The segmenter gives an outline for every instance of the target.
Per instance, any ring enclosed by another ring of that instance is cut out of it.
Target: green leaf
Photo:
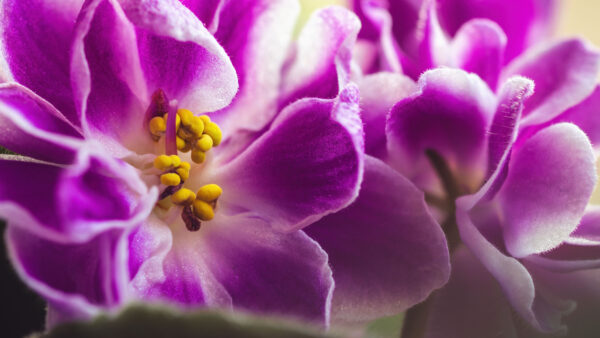
[[[126,309],[116,317],[101,316],[90,322],[77,322],[62,324],[47,334],[43,334],[38,338],[139,338],[191,338],[203,337],[218,338],[222,337],[257,338],[283,337],[298,338],[333,338],[342,336],[322,333],[318,328],[285,320],[270,318],[265,318],[236,313],[204,310],[193,312],[178,312],[171,309],[156,307],[147,307],[136,305]]]

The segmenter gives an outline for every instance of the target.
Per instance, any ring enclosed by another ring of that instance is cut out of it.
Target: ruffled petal
[[[410,182],[381,161],[368,156],[365,159],[365,174],[359,196],[355,202],[345,209],[326,217],[306,228],[307,234],[317,241],[328,254],[336,285],[333,300],[333,318],[346,322],[372,320],[379,317],[398,313],[423,300],[435,289],[439,288],[447,281],[450,271],[448,250],[445,237],[439,225],[429,213],[422,193]]]
[[[352,54],[352,50],[361,24],[357,17],[347,9],[333,6],[314,12],[298,37],[294,53],[291,55],[283,75],[281,97],[279,107],[283,108],[289,103],[305,97],[334,98],[346,86],[349,80]]]
[[[123,232],[119,230],[112,230],[102,233],[86,242],[80,243],[62,244],[44,239],[17,227],[9,226],[6,233],[7,249],[11,260],[17,272],[26,284],[41,295],[63,314],[63,319],[51,321],[53,325],[62,320],[81,318],[88,319],[98,313],[102,309],[106,310],[117,306],[123,302],[126,296],[126,284],[128,277],[126,266],[126,260],[127,252]]]
[[[476,337],[488,337],[492,336],[505,338],[517,338],[512,316],[510,305],[505,299],[499,286],[496,281],[474,256],[465,248],[460,248],[452,254],[452,272],[449,282],[432,297],[427,323],[425,338],[453,338]],[[459,305],[461,310],[456,310]]]
[[[206,180],[220,185],[224,192],[220,201],[223,206],[232,210],[246,210],[254,212],[260,217],[267,220],[274,226],[283,230],[297,229],[312,223],[328,213],[334,212],[348,205],[357,196],[363,169],[363,153],[364,149],[362,125],[359,117],[358,92],[356,86],[350,85],[334,100],[308,99],[301,100],[287,107],[272,124],[270,130],[265,133],[240,155],[231,162],[219,169],[215,176]]]
[[[597,179],[595,171],[595,157],[589,141],[583,132],[572,124],[562,123],[544,129],[525,142],[523,146],[512,156],[509,166],[508,176],[498,196],[500,208],[503,216],[504,236],[507,249],[513,256],[520,257],[549,250],[557,246],[569,237],[579,223],[590,198]]]
[[[69,77],[69,70],[70,50],[74,29],[74,23],[81,8],[84,0],[57,1],[49,0],[5,0],[0,5],[3,18],[1,22],[2,41],[4,52],[1,57],[5,57],[13,79],[26,86],[51,103],[66,116],[68,120],[77,125],[79,121],[73,100]]]
[[[231,1],[224,5],[221,11],[219,26],[214,37],[221,43],[231,59],[236,70],[240,85],[240,89],[231,105],[216,114],[225,114],[219,119],[226,119],[219,124],[227,134],[232,135],[239,129],[255,131],[260,131],[270,122],[278,111],[277,108],[282,69],[292,43],[293,31],[300,10],[299,3],[293,0],[262,0],[258,1],[247,0],[243,1]]]
[[[401,74],[393,73],[380,72],[375,74],[366,76],[362,78],[358,81],[359,90],[361,96],[360,100],[361,116],[364,124],[365,136],[365,151],[369,154],[381,158],[386,150],[385,123],[388,114],[393,105],[416,91],[417,87],[415,83],[409,78]]]
[[[470,170],[474,176],[481,175],[484,150],[488,127],[491,120],[496,103],[494,95],[483,81],[475,75],[454,69],[438,69],[425,72],[418,81],[419,92],[399,102],[391,109],[386,128],[388,151],[396,167],[412,181],[421,186],[421,177],[431,172],[431,167],[425,154],[426,150],[434,150],[463,174]]]
[[[14,83],[0,84],[0,145],[17,153],[50,162],[65,164],[71,163],[74,159],[77,147],[82,143],[81,133],[59,112],[49,103],[26,88]]]
[[[442,27],[453,37],[465,22],[475,18],[484,18],[496,22],[506,34],[507,38],[506,61],[509,61],[518,55],[529,46],[551,36],[552,26],[556,4],[555,0],[529,0],[515,1],[493,0],[438,0],[438,11]]]
[[[474,19],[465,23],[457,32],[450,46],[452,53],[452,66],[471,72],[478,74],[488,85],[493,90],[496,88],[499,76],[504,63],[504,54],[507,42],[506,36],[500,27],[493,21],[482,19]]]
[[[119,161],[90,154],[87,149],[82,149],[73,165],[62,167],[15,158],[7,158],[0,160],[0,170],[4,179],[0,185],[0,213],[6,219],[9,226],[23,229],[34,234],[38,237],[63,243],[84,242],[110,229],[126,229],[134,226],[146,218],[152,209],[158,194],[156,188],[148,190],[132,168]]]
[[[567,109],[580,102],[593,92],[596,87],[598,72],[600,65],[600,53],[594,48],[588,45],[584,41],[577,39],[570,39],[548,45],[544,45],[530,50],[512,62],[503,72],[502,77],[505,79],[513,75],[520,75],[535,81],[535,92],[529,100],[523,113],[523,126],[540,124],[551,120]]]
[[[256,312],[297,317],[324,325],[328,325],[333,285],[332,273],[327,261],[327,255],[318,244],[301,231],[285,234],[274,232],[267,223],[256,219],[240,217],[236,219],[227,219],[214,224],[206,224],[205,242],[208,252],[207,262],[216,279],[222,284],[231,296],[234,307],[250,310]]]
[[[569,122],[575,124],[585,132],[593,146],[597,151],[600,147],[600,114],[597,114],[597,110],[600,105],[600,86],[597,86],[590,96],[580,103],[564,112],[548,124],[553,124],[559,122]]]

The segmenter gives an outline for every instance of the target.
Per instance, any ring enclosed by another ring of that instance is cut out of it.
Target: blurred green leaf
[[[9,150],[2,147],[0,147],[0,154],[6,154],[15,155],[17,154]]]
[[[378,319],[374,321],[369,324],[366,330],[366,334],[370,337],[375,338],[395,338],[399,337],[402,329],[404,317],[404,313],[401,314],[387,317],[383,317]]]
[[[265,318],[226,312],[204,310],[193,312],[178,312],[170,309],[155,307],[145,307],[138,305],[126,309],[117,317],[101,316],[90,322],[75,322],[60,325],[50,332],[39,336],[39,338],[139,338],[191,338],[203,337],[218,338],[222,337],[259,338],[283,337],[298,338],[333,338],[342,336],[322,333],[319,329],[306,324],[295,323],[290,321],[271,318]]]

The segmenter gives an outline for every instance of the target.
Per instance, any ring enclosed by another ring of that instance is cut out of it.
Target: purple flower
[[[551,35],[554,13],[556,9],[556,0],[501,1],[497,0],[474,1],[470,0],[419,0],[415,1],[357,0],[352,2],[353,8],[364,24],[359,36],[359,62],[364,70],[369,73],[380,70],[401,71],[416,80],[423,71],[440,66],[448,66],[460,68],[477,74],[495,90],[502,67],[534,44],[547,40]]]
[[[91,315],[136,300],[175,303],[185,307],[204,306],[230,307],[294,316],[328,325],[334,283],[326,252],[300,229],[354,201],[363,175],[363,137],[356,86],[348,83],[350,51],[360,24],[350,12],[335,7],[316,14],[300,36],[292,54],[288,55],[292,26],[299,7],[292,1],[196,1],[146,0],[127,1],[101,0],[61,3],[39,0],[3,2],[3,46],[13,81],[0,87],[1,145],[27,157],[1,158],[0,211],[8,220],[7,241],[12,262],[22,279],[49,301],[48,324]],[[352,239],[343,242],[352,251]]]

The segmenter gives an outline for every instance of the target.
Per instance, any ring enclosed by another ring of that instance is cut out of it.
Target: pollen
[[[149,128],[150,132],[154,137],[158,137],[159,138],[165,133],[166,129],[166,121],[163,117],[157,116],[151,119],[149,123]]]
[[[195,216],[201,220],[206,221],[212,220],[214,217],[214,210],[212,206],[206,202],[202,200],[197,199],[193,201],[193,212]]]
[[[220,144],[222,137],[222,133],[219,127],[216,123],[212,122],[210,122],[205,125],[204,132],[206,134],[212,138],[214,146],[218,146]]]
[[[199,150],[205,152],[209,150],[213,147],[213,140],[209,135],[205,134],[204,133],[196,142],[194,146],[194,148]]]
[[[180,184],[181,182],[181,178],[178,174],[174,173],[165,173],[160,176],[161,183],[167,186],[176,186]]]
[[[192,161],[199,164],[204,162],[206,158],[206,156],[205,152],[202,151],[197,149],[193,149],[191,153],[191,157]]]
[[[215,201],[220,197],[222,193],[222,189],[219,185],[215,184],[208,184],[203,186],[198,190],[196,194],[196,198],[205,202],[210,203]]]
[[[171,196],[171,200],[174,204],[179,205],[183,205],[188,206],[192,205],[195,199],[196,199],[196,195],[190,190],[186,188],[182,188],[176,192]]]
[[[170,168],[173,164],[173,162],[170,156],[164,155],[160,155],[155,158],[154,163],[154,167],[160,170],[166,170]]]

